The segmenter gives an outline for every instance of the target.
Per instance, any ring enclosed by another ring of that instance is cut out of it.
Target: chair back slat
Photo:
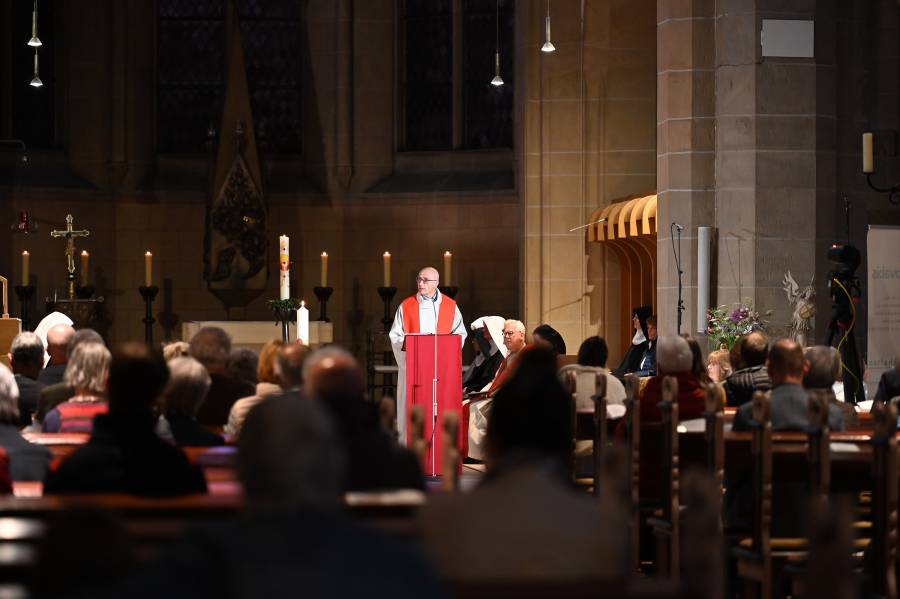
[[[606,399],[607,379],[605,373],[595,373],[595,391],[592,397],[594,408],[593,414],[594,434],[592,451],[594,478],[593,495],[600,497],[603,462],[603,456],[607,443],[607,416]]]
[[[640,416],[639,379],[633,375],[625,375],[625,382],[626,398],[625,402],[626,408],[625,422],[627,453],[627,474],[628,478],[630,519],[629,528],[629,552],[628,563],[630,571],[634,572],[639,569],[640,535],[640,505],[639,501],[640,487]]]
[[[723,397],[721,388],[713,382],[705,387],[705,410],[704,414],[705,426],[704,436],[706,447],[706,469],[719,488],[720,497],[723,490],[724,484],[725,452],[724,435],[724,416]]]
[[[460,423],[460,416],[458,412],[451,411],[444,413],[443,420],[443,426],[444,430],[443,441],[442,480],[442,485],[445,491],[452,492],[458,490],[459,476],[459,468],[460,452],[458,446],[458,442]]]
[[[872,408],[874,428],[871,442],[873,447],[873,484],[872,507],[873,531],[871,552],[872,556],[872,596],[897,597],[896,561],[897,517],[898,485],[897,486],[898,466],[896,430],[897,426],[897,407],[893,404],[875,403]]]
[[[771,393],[758,391],[753,394],[752,407],[753,415],[752,434],[753,490],[754,516],[752,537],[752,550],[758,554],[765,572],[770,573],[771,553],[771,513],[772,491],[772,436],[771,413]]]
[[[678,386],[677,378],[668,376],[663,379],[662,390],[662,400],[658,405],[661,413],[662,429],[662,450],[661,454],[662,464],[662,510],[663,518],[674,525],[677,519],[679,498],[678,489],[679,480],[678,427],[678,406],[677,402]]]
[[[810,390],[808,396],[809,425],[807,431],[807,456],[809,472],[809,485],[811,498],[827,498],[830,486],[830,432],[828,422],[828,418],[830,403],[827,392],[820,390]]]
[[[424,435],[425,430],[424,419],[424,414],[421,406],[414,406],[410,412],[410,423],[409,427],[410,443],[410,449],[419,461],[420,465],[424,471],[427,447]]]

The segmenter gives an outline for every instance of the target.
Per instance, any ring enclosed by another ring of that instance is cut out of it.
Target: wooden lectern
[[[8,353],[13,340],[21,331],[21,320],[14,318],[9,318],[8,309],[8,291],[7,278],[0,276],[0,309],[0,362],[9,367]]]
[[[407,334],[405,338],[406,364],[407,431],[409,431],[409,416],[414,406],[421,406],[424,417],[424,435],[426,443],[426,451],[423,469],[426,476],[437,476],[441,471],[442,465],[443,429],[442,422],[445,414],[452,411],[459,415],[461,411],[462,389],[461,336],[448,334]],[[461,448],[462,435],[456,443]]]

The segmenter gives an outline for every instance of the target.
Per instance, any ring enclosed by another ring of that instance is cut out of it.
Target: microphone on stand
[[[673,226],[679,231],[683,231],[685,227],[676,222],[673,222],[672,225]]]
[[[683,271],[681,267],[681,233],[686,227],[676,222],[672,221],[670,228],[670,234],[675,264],[678,276],[678,294],[676,307],[677,321],[677,334],[681,335],[682,315],[685,308],[682,294],[683,292]],[[676,248],[674,231],[678,232],[678,247]]]

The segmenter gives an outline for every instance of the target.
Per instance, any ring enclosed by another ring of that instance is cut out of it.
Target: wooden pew
[[[608,443],[606,396],[607,375],[596,368],[571,365],[563,368],[560,372],[561,382],[572,398],[574,425],[573,453],[571,463],[573,477],[576,484],[590,488],[595,496],[599,496],[601,487],[597,483],[602,468],[603,452]],[[591,477],[580,477],[577,447],[578,441],[592,441],[591,460]],[[578,398],[585,393],[584,384],[589,384],[591,407],[589,412],[578,405]]]
[[[640,414],[639,379],[633,375],[626,375],[625,379],[626,399],[625,432],[627,452],[626,469],[628,479],[629,497],[628,505],[630,510],[629,521],[628,571],[633,573],[640,571],[640,537],[641,523],[640,500]]]
[[[873,409],[872,464],[874,478],[872,498],[873,533],[871,550],[872,578],[872,591],[875,596],[888,597],[898,597],[896,571],[897,566],[898,502],[898,465],[897,410],[895,405],[879,403]]]

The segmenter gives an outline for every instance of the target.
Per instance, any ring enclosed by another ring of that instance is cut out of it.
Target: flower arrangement
[[[709,309],[707,316],[708,321],[706,330],[711,347],[723,347],[730,350],[740,337],[755,330],[764,330],[767,323],[762,317],[758,311],[754,309],[751,300],[742,303],[738,303],[734,308],[724,305]],[[771,316],[772,310],[766,312],[764,316]]]

